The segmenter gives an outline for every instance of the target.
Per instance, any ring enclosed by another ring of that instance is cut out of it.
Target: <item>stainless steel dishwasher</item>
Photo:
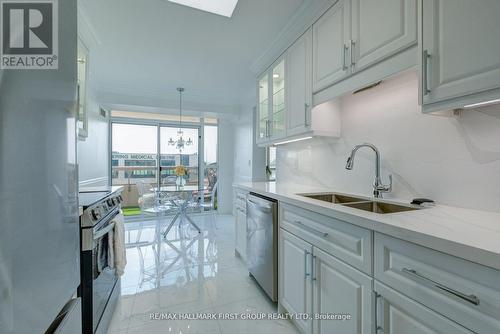
[[[278,237],[278,208],[277,201],[251,192],[247,198],[247,264],[250,275],[253,276],[260,286],[265,291],[272,301],[277,302],[277,276],[278,272],[277,267]]]

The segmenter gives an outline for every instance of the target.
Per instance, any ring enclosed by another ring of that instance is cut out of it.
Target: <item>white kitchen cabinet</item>
[[[280,228],[279,245],[279,303],[291,314],[312,314],[312,282],[311,278],[312,264],[312,257],[313,247],[308,243]],[[297,318],[293,321],[303,334],[312,333],[312,319],[302,318]]]
[[[429,334],[433,333],[436,334],[472,334],[473,332],[467,329],[418,303],[395,291],[377,282],[375,284],[375,290],[377,294],[375,310],[376,323],[374,325],[377,329],[376,333]]]
[[[293,136],[302,134],[311,130],[312,87],[312,31],[310,28],[306,33],[299,38],[289,49],[286,54],[287,64],[286,72],[287,72],[288,101],[287,126],[287,136]]]
[[[352,15],[351,19],[352,35],[350,48],[351,64],[356,72],[387,58],[417,43],[417,0],[351,0]]]
[[[258,80],[257,88],[258,100],[257,108],[256,127],[257,132],[256,136],[256,140],[258,144],[263,143],[269,140],[270,134],[270,111],[269,76],[269,72],[265,72]]]
[[[286,61],[287,87],[286,140],[292,140],[307,137],[321,136],[326,137],[336,137],[340,136],[340,109],[331,104],[312,108],[312,49],[313,31],[309,28],[287,51],[285,57]]]
[[[246,245],[247,241],[246,239],[247,235],[246,226],[247,226],[246,221],[246,210],[238,206],[236,207],[235,226],[235,249],[242,259],[246,261]]]
[[[258,95],[258,102],[256,122],[257,136],[257,144],[269,144],[278,139],[284,138],[286,134],[287,93],[286,66],[286,61],[284,57],[280,57],[258,80],[258,85],[257,89]]]
[[[479,102],[483,99],[488,100],[500,97],[500,45],[499,41],[500,29],[498,18],[500,11],[500,0],[483,0],[479,1],[461,0],[422,0],[422,29],[420,78],[421,82],[421,97],[424,112],[448,108],[462,107],[467,104]]]
[[[312,279],[314,283],[313,286],[313,314],[342,314],[349,315],[353,318],[344,321],[334,320],[315,320],[313,324],[313,333],[318,334],[343,333],[362,334],[371,332],[373,315],[372,310],[372,301],[373,297],[372,286],[372,278],[366,275],[328,254],[314,247],[313,254],[314,269]]]
[[[421,246],[382,234],[375,232],[374,265],[375,279],[436,311],[450,319],[478,333],[500,333],[500,271],[474,263]]]
[[[313,24],[313,92],[316,92],[348,76],[351,72],[348,57],[351,33],[350,21],[350,0],[338,0],[326,13]]]

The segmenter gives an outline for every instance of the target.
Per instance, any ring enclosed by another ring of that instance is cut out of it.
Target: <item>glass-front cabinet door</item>
[[[261,143],[267,141],[270,135],[270,114],[269,83],[269,73],[265,72],[258,81],[258,91],[257,122],[257,126],[258,130],[257,135],[257,142]]]
[[[285,116],[286,112],[285,97],[286,92],[285,81],[285,60],[283,59],[276,64],[272,67],[271,71],[272,93],[272,106],[271,129],[270,133],[271,139],[276,139],[281,138],[285,136]]]

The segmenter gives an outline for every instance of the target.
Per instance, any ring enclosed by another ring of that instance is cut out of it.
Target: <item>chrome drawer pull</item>
[[[294,223],[301,226],[304,229],[309,231],[310,232],[323,238],[327,238],[328,237],[328,233],[319,231],[304,224],[301,221],[295,220]]]
[[[304,279],[307,279],[310,274],[310,273],[307,272],[307,259],[309,252],[306,250],[304,250],[304,270],[305,274]]]
[[[379,310],[378,309],[378,302],[382,297],[380,294],[375,291],[374,292],[375,301],[374,308],[375,319],[374,324],[374,333],[376,334],[380,331],[384,332],[383,331],[383,327],[381,327],[378,323]]]
[[[453,295],[474,305],[478,306],[481,303],[478,297],[474,295],[468,295],[453,289],[445,286],[435,281],[420,274],[414,269],[403,268],[401,271],[415,277],[427,282],[431,284],[435,287],[439,289],[447,292]]]

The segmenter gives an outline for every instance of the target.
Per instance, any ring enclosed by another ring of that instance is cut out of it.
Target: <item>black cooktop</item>
[[[84,210],[88,207],[100,201],[106,197],[112,192],[108,191],[100,191],[98,192],[80,192],[79,195],[79,205],[83,207]]]

